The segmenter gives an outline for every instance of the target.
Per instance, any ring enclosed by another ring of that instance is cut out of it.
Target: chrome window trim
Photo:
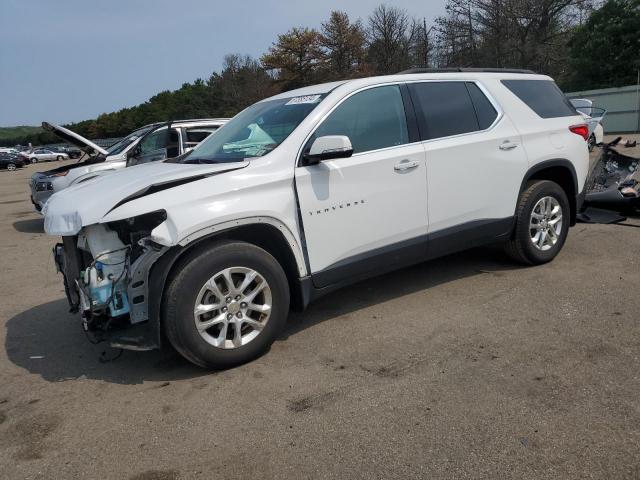
[[[445,83],[455,82],[474,83],[486,97],[497,113],[496,117],[491,125],[485,129],[468,132],[414,142],[355,153],[350,158],[372,153],[400,148],[418,144],[422,144],[472,135],[489,132],[497,126],[504,116],[504,111],[494,97],[480,80],[469,78],[457,78],[455,79],[423,79],[383,82],[372,85],[365,86],[351,92],[337,103],[318,121],[305,138],[298,150],[296,164],[296,168],[305,166],[300,164],[301,160],[302,150],[312,136],[332,112],[345,101],[354,95],[363,91],[370,89],[384,86],[388,86],[417,83]]]

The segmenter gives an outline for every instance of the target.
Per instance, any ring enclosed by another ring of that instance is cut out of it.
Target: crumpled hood
[[[98,223],[111,211],[130,200],[182,185],[191,181],[197,181],[209,176],[246,167],[249,161],[218,164],[189,164],[157,162],[131,167],[69,187],[53,195],[46,204],[43,210],[45,231],[50,235],[63,236],[76,235],[82,227]],[[158,205],[156,210],[162,209],[164,205]]]

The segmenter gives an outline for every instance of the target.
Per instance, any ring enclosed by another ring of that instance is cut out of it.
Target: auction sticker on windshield
[[[316,103],[320,100],[321,96],[322,95],[308,95],[304,96],[301,96],[292,98],[284,105],[290,105],[307,104]]]

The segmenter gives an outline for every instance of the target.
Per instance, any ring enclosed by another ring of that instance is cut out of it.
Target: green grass
[[[12,138],[20,137],[45,132],[40,126],[16,126],[14,127],[0,127],[0,141]]]

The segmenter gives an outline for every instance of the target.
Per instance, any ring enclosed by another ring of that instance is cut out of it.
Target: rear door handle
[[[404,160],[394,166],[394,170],[398,172],[401,172],[410,170],[415,168],[419,166],[419,162],[415,161]]]
[[[506,151],[512,150],[516,148],[517,148],[518,144],[507,141],[504,141],[499,147],[501,150]]]

